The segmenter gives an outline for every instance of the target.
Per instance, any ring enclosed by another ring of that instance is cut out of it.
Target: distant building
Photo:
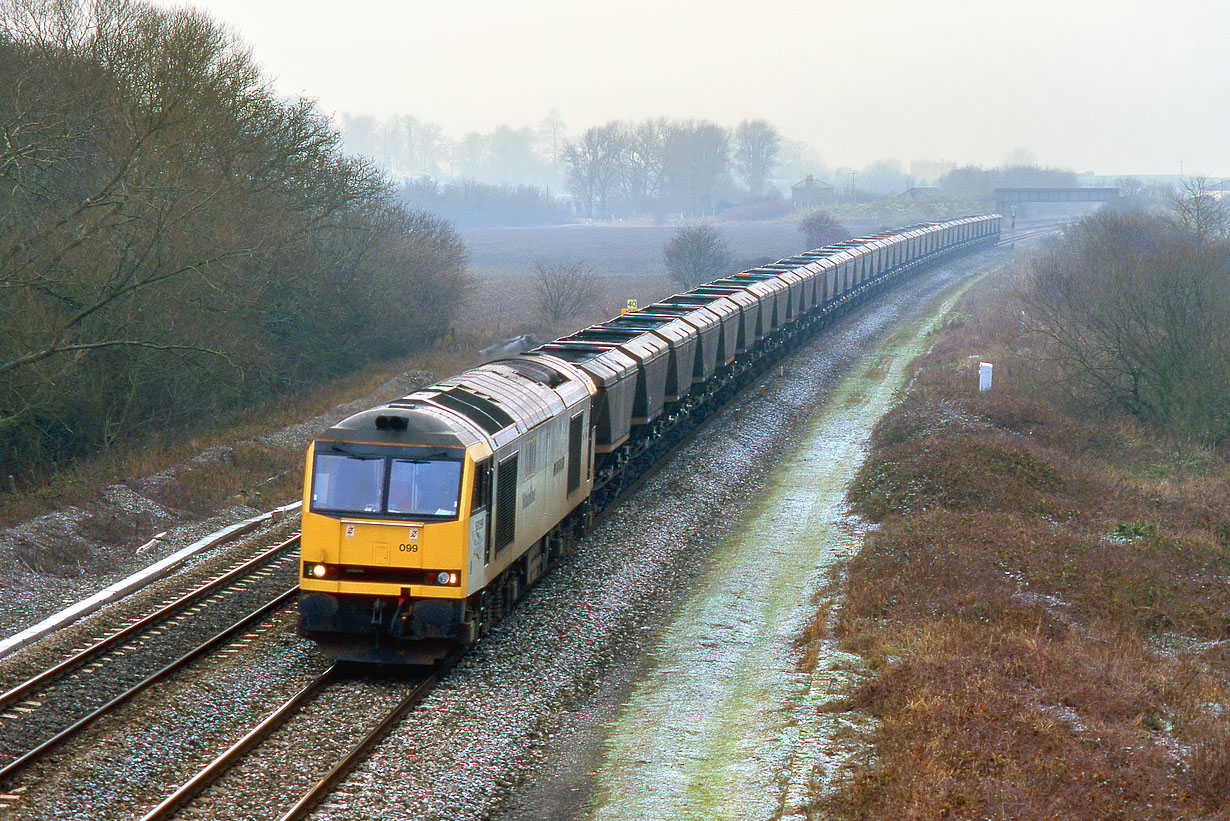
[[[931,201],[943,199],[943,192],[936,187],[917,186],[908,188],[897,196],[897,198],[919,201]]]
[[[804,180],[791,185],[791,200],[797,206],[807,206],[830,205],[834,202],[835,196],[834,186],[816,179],[811,175],[807,175]]]

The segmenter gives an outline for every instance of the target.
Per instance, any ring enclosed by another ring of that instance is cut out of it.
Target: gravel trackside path
[[[625,710],[610,730],[593,800],[595,818],[603,821],[684,818],[767,819],[800,815],[815,774],[822,784],[841,759],[827,760],[832,751],[818,708],[826,700],[829,682],[847,677],[849,657],[839,653],[822,659],[815,674],[799,672],[796,642],[818,610],[814,603],[839,562],[859,547],[858,523],[847,519],[844,500],[848,487],[865,456],[868,435],[906,380],[909,362],[924,350],[926,334],[954,304],[963,287],[916,319],[904,323],[828,396],[821,411],[794,452],[767,477],[762,491],[715,551],[711,567],[661,639],[652,667],[635,684]]]

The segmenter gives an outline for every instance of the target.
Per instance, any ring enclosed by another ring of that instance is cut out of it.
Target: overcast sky
[[[791,139],[806,141],[831,165],[858,165],[888,157],[998,165],[1016,148],[1026,149],[1038,163],[1112,175],[1200,173],[1230,175],[1230,4],[1222,0],[1025,0],[1013,3],[978,0],[752,0],[618,0],[605,5],[583,0],[202,0],[191,4],[232,25],[283,94],[315,98],[327,114],[409,114],[441,125],[450,137],[503,124],[533,127],[553,108],[561,113],[571,134],[612,119],[706,118],[730,127],[745,118],[765,118]]]

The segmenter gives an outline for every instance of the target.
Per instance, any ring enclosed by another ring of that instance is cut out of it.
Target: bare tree
[[[805,242],[808,249],[815,249],[848,239],[852,236],[846,227],[825,211],[817,210],[802,218],[799,222],[798,227],[805,237]]]
[[[534,265],[534,279],[539,317],[544,324],[550,325],[583,313],[594,305],[598,297],[598,286],[591,266],[580,260],[570,260],[550,262],[535,258]]]
[[[857,173],[857,186],[860,191],[868,191],[880,194],[896,194],[902,192],[907,186],[909,179],[901,162],[895,159],[882,159],[870,163]]]
[[[484,173],[488,165],[490,142],[489,136],[476,132],[469,132],[453,145],[452,156],[452,164],[456,175],[471,178],[476,178]]]
[[[712,210],[717,191],[728,178],[730,168],[729,151],[729,134],[724,128],[705,121],[686,121],[672,125],[666,136],[665,149],[664,188],[676,207],[693,211],[708,212]]]
[[[777,159],[781,149],[781,138],[775,128],[766,121],[758,119],[741,121],[734,133],[733,166],[753,196],[758,196],[763,192],[767,179],[777,164]]]
[[[372,164],[344,155],[330,122],[308,102],[286,103],[273,96],[250,57],[224,27],[196,11],[166,11],[128,0],[0,0],[0,272],[0,451],[10,463],[52,462],[103,447],[149,428],[202,417],[308,378],[334,373],[368,358],[402,353],[441,335],[468,283],[464,245],[450,224],[400,209]]]
[[[1230,254],[1223,245],[1203,242],[1164,219],[1137,212],[1101,212],[1069,229],[1061,243],[1035,261],[1033,278],[1023,299],[1033,332],[1043,343],[1045,357],[1074,400],[1104,410],[1121,410],[1174,432],[1218,443],[1230,436]]]
[[[626,143],[624,130],[619,123],[613,122],[603,126],[588,128],[580,139],[570,143],[565,147],[562,157],[566,171],[566,185],[576,200],[584,205],[587,216],[594,217],[596,210],[601,217],[609,215],[610,200],[616,186]]]
[[[1230,207],[1214,194],[1210,181],[1205,175],[1185,178],[1181,183],[1178,191],[1171,195],[1170,203],[1181,225],[1201,243],[1205,243],[1215,240],[1225,239],[1230,231]]]
[[[1145,188],[1143,183],[1138,177],[1132,176],[1116,178],[1115,184],[1119,191],[1120,197],[1127,199],[1139,197],[1143,195]]]
[[[558,110],[553,108],[548,113],[539,123],[538,133],[542,143],[543,153],[553,167],[558,166],[565,140],[566,130],[566,124]]]
[[[719,277],[728,272],[732,262],[732,254],[720,231],[709,225],[695,225],[678,228],[664,246],[663,255],[668,275],[684,288],[690,288]]]
[[[672,124],[661,118],[647,120],[626,130],[624,151],[622,157],[620,180],[622,193],[630,210],[639,213],[644,211],[652,201],[661,196],[666,159],[666,140]]]

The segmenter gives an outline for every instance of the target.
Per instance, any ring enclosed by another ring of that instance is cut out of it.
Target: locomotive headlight
[[[449,584],[454,585],[458,583],[458,573],[449,573]]]
[[[317,578],[324,578],[327,573],[327,567],[323,564],[317,564],[312,567],[311,572],[312,575]]]
[[[451,577],[449,573],[445,571],[440,571],[437,575],[436,579],[437,583],[442,585],[449,584]]]

